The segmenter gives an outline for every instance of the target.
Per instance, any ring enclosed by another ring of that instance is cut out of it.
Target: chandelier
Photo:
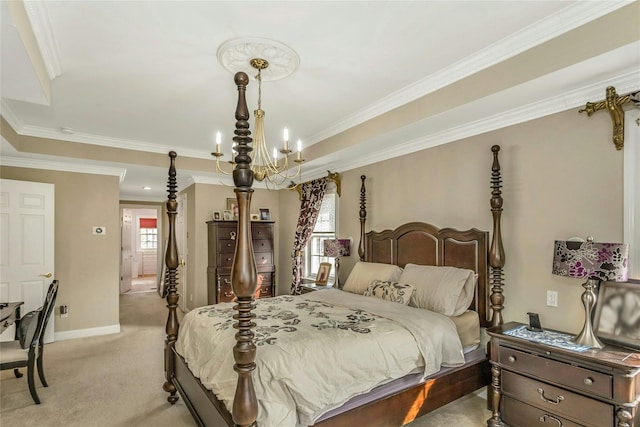
[[[282,186],[285,182],[299,177],[301,173],[301,166],[303,162],[301,150],[301,141],[297,140],[297,153],[291,163],[289,158],[293,152],[289,147],[289,136],[287,127],[283,133],[283,147],[279,151],[274,145],[271,156],[264,134],[264,121],[265,113],[261,106],[261,95],[262,71],[269,67],[268,60],[261,58],[251,58],[250,65],[259,72],[255,77],[258,82],[258,107],[254,112],[255,122],[253,144],[253,149],[250,153],[251,160],[251,169],[254,173],[254,177],[257,181],[265,183],[268,189],[273,189]],[[235,142],[232,147],[232,160],[228,162],[231,170],[225,170],[220,161],[224,154],[220,151],[221,141],[221,133],[216,132],[216,151],[211,153],[216,159],[216,173],[226,175],[231,175],[235,164],[234,158],[237,153],[234,149]],[[278,153],[283,154],[280,160]]]

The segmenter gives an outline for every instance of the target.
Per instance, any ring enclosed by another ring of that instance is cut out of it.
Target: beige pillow
[[[467,310],[473,298],[476,279],[476,273],[471,270],[452,267],[424,266],[412,264],[407,264],[398,280],[401,283],[407,283],[415,286],[415,291],[409,305],[414,307],[426,309],[450,316],[459,316]]]
[[[343,289],[345,291],[362,295],[367,289],[370,283],[374,280],[397,282],[403,269],[395,265],[379,263],[361,262],[362,261],[356,263],[349,275]]]
[[[414,291],[414,287],[409,284],[399,284],[396,282],[373,280],[370,284],[362,296],[371,296],[385,300],[407,305],[409,303]]]

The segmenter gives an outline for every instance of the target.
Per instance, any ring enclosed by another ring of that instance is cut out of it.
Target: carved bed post
[[[362,174],[361,178],[360,203],[359,219],[360,217],[360,240],[358,249],[358,253],[360,261],[364,261],[365,251],[364,245],[365,237],[365,224],[367,215],[366,206],[366,193],[365,182],[366,176]]]
[[[503,324],[503,318],[502,314],[504,299],[502,292],[503,282],[503,269],[505,262],[505,255],[503,247],[501,231],[501,217],[503,202],[501,192],[502,182],[498,157],[500,149],[500,145],[495,145],[490,148],[493,153],[493,160],[491,178],[491,192],[492,196],[490,201],[493,220],[493,230],[489,256],[491,292],[490,298],[492,311],[491,326],[497,326]]]
[[[169,226],[169,235],[165,260],[167,271],[164,282],[168,283],[166,300],[169,311],[166,326],[165,355],[165,375],[166,381],[163,385],[163,389],[170,394],[167,399],[169,403],[174,403],[179,399],[176,395],[176,388],[172,381],[174,374],[174,359],[171,353],[177,339],[179,324],[176,310],[179,297],[177,293],[176,285],[177,281],[177,269],[179,264],[175,231],[175,224],[178,204],[176,199],[177,187],[175,160],[177,156],[176,152],[172,151],[169,153],[170,161],[169,175],[167,187],[168,195],[168,200],[166,204]]]
[[[234,78],[238,92],[238,101],[235,114],[236,124],[233,141],[237,143],[235,150],[239,153],[235,158],[236,165],[233,174],[239,215],[238,224],[237,241],[231,276],[232,288],[237,298],[237,304],[233,308],[239,312],[232,317],[238,322],[233,325],[238,331],[235,336],[236,340],[233,352],[235,362],[234,369],[238,374],[238,378],[232,410],[233,423],[237,426],[245,427],[253,425],[257,417],[258,406],[251,374],[255,369],[256,346],[253,341],[254,335],[252,328],[256,325],[251,321],[256,315],[252,313],[255,292],[257,285],[257,274],[252,245],[250,213],[250,207],[254,174],[251,168],[251,159],[249,155],[253,148],[248,145],[252,142],[249,127],[249,113],[245,96],[246,87],[249,82],[247,74],[239,71]]]

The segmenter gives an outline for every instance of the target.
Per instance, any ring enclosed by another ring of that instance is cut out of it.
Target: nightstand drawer
[[[598,372],[564,363],[548,359],[524,352],[504,347],[500,347],[499,361],[507,368],[519,372],[538,378],[565,385],[572,388],[584,391],[590,394],[600,396],[606,398],[612,398],[612,384],[613,380],[612,376]]]
[[[583,427],[580,425],[565,419],[559,416],[529,405],[523,403],[517,400],[508,397],[504,397],[501,410],[503,419],[510,427],[532,427],[551,426],[556,427],[560,426],[565,427]]]
[[[502,390],[505,394],[510,395],[528,404],[533,405],[551,413],[578,420],[582,424],[586,426],[600,427],[613,425],[613,418],[614,406],[589,398],[573,392],[503,370],[502,375]]]

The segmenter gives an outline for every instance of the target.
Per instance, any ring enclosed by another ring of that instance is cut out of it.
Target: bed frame
[[[169,222],[169,236],[166,256],[167,306],[169,310],[166,328],[165,353],[165,382],[162,388],[170,394],[167,399],[171,404],[176,402],[180,393],[198,425],[211,427],[234,426],[254,426],[257,415],[257,403],[251,375],[255,368],[256,348],[253,342],[253,295],[258,281],[251,246],[250,202],[252,193],[253,173],[250,168],[251,140],[248,121],[250,115],[244,98],[248,79],[246,73],[238,72],[234,79],[238,89],[235,138],[237,154],[233,176],[239,211],[237,242],[232,274],[232,288],[237,297],[235,320],[238,331],[233,351],[238,379],[232,412],[228,411],[224,405],[191,374],[184,359],[176,352],[175,347],[179,326],[177,311],[177,277],[178,257],[175,232],[175,222],[177,211],[176,152],[170,152],[167,211]],[[493,220],[493,237],[489,245],[489,233],[475,229],[460,231],[449,228],[440,229],[426,223],[412,222],[391,230],[366,233],[366,198],[365,177],[361,176],[360,213],[360,241],[358,251],[361,260],[394,264],[403,267],[408,263],[453,266],[471,269],[479,273],[475,296],[470,308],[478,312],[482,327],[502,325],[503,299],[502,295],[504,256],[500,224],[502,206],[500,165],[498,160],[499,146],[492,146],[493,160],[491,178],[491,209]],[[468,357],[465,365],[455,368],[444,369],[420,384],[317,422],[314,427],[350,427],[357,425],[392,427],[403,425],[426,413],[489,384],[490,380],[490,367],[484,349],[479,349],[480,357]]]

